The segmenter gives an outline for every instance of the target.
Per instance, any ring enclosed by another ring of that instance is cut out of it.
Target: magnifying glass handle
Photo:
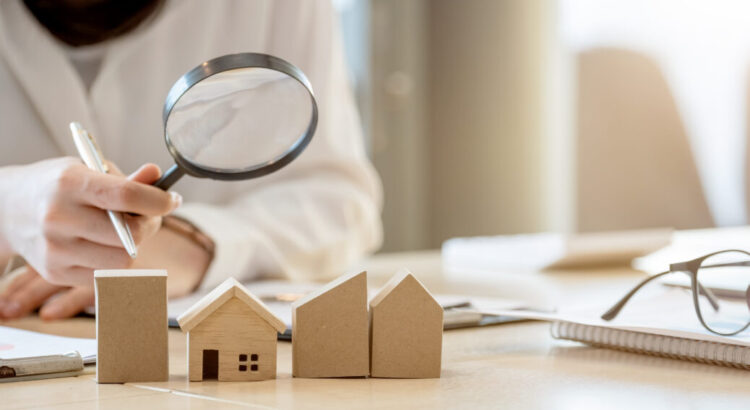
[[[159,180],[154,183],[154,186],[166,191],[167,190],[182,177],[185,173],[177,164],[173,164],[162,176]]]

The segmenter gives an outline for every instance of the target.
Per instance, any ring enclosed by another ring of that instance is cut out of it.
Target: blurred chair
[[[639,53],[620,49],[592,49],[577,56],[577,106],[576,175],[577,193],[575,197],[576,226],[578,231],[618,230],[657,227],[673,227],[679,229],[709,227],[714,225],[702,188],[686,134],[670,90],[658,66],[649,58]]]

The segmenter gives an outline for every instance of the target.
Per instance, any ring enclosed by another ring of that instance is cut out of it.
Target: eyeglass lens
[[[718,309],[714,308],[704,293],[699,291],[697,296],[698,302],[697,306],[704,323],[711,331],[722,334],[731,334],[742,330],[747,327],[750,322],[750,307],[745,297],[746,290],[750,284],[750,255],[743,252],[733,251],[726,251],[711,256],[702,261],[696,277],[699,283],[708,289],[738,289],[737,295],[729,295],[717,294]]]

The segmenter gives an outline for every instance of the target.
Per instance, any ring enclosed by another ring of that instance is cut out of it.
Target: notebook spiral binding
[[[551,333],[554,338],[582,342],[593,346],[649,355],[736,368],[750,370],[750,347],[742,346],[645,333],[562,321],[555,321],[551,327]]]

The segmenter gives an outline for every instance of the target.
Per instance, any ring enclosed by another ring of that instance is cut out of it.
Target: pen
[[[94,138],[77,122],[71,122],[69,126],[77,149],[83,161],[90,169],[104,173],[108,173],[108,168],[104,162],[103,156]],[[135,259],[137,255],[137,249],[132,234],[128,225],[124,222],[122,213],[109,210],[107,210],[108,215],[120,240],[131,258]]]
[[[0,359],[0,382],[27,380],[38,378],[59,377],[68,375],[72,372],[77,373],[84,369],[84,363],[81,355],[77,352],[71,352],[66,354],[32,357],[28,357],[13,359]]]

